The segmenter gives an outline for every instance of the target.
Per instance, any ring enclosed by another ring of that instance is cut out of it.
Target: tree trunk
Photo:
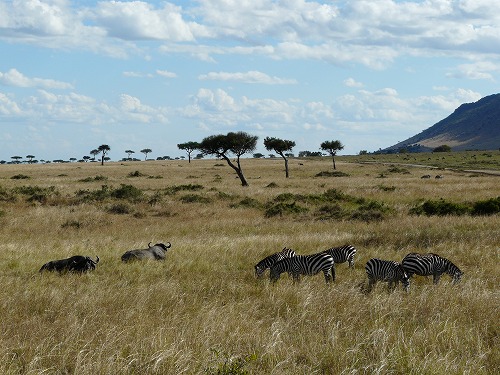
[[[245,178],[241,169],[239,158],[238,156],[237,161],[237,166],[233,164],[229,158],[224,154],[223,154],[219,156],[221,156],[225,159],[229,166],[234,169],[238,176],[241,182],[242,186],[249,186],[249,185]]]
[[[336,166],[334,157],[332,154],[333,164],[333,169],[336,170]]]
[[[285,168],[286,178],[290,178],[289,177],[288,160],[286,156],[284,154],[280,153],[281,157],[284,159],[285,163]]]

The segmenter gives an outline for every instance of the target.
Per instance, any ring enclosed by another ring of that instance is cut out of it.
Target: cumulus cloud
[[[286,79],[277,77],[273,77],[261,72],[257,71],[249,71],[243,73],[239,72],[235,73],[225,72],[211,72],[207,74],[201,75],[198,78],[201,80],[235,81],[236,82],[261,84],[276,85],[295,84],[298,82],[294,79]]]
[[[0,72],[0,83],[6,85],[20,87],[37,87],[51,89],[70,89],[74,87],[71,84],[63,82],[50,79],[34,78],[30,78],[26,76],[14,68],[4,73]]]
[[[356,80],[352,78],[349,78],[343,81],[343,82],[345,86],[349,87],[358,88],[363,87],[363,85],[361,82],[357,82]]]
[[[163,77],[168,78],[176,78],[177,76],[177,74],[176,73],[164,70],[156,70],[156,74]]]

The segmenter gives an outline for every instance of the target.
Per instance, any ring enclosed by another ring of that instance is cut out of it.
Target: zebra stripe
[[[335,276],[334,261],[332,256],[323,252],[316,254],[308,255],[304,256],[298,255],[288,258],[282,260],[270,267],[270,280],[274,282],[278,280],[283,272],[287,272],[292,275],[295,282],[300,281],[300,275],[315,275],[321,271],[324,273],[326,284],[331,281],[335,281]]]
[[[394,290],[398,283],[401,281],[404,290],[408,292],[410,283],[408,276],[400,263],[393,261],[384,260],[373,258],[366,263],[365,269],[369,280],[368,291],[369,293],[378,280],[388,282],[388,287],[389,291]]]
[[[422,254],[416,253],[408,253],[402,261],[402,265],[410,278],[415,274],[422,276],[433,276],[433,283],[438,284],[440,278],[443,273],[447,273],[452,279],[454,283],[459,282],[463,274],[463,272],[454,264],[449,260],[433,253]]]
[[[254,266],[255,270],[255,274],[257,278],[261,277],[267,268],[269,268],[276,263],[282,259],[289,258],[296,255],[294,250],[285,247],[282,251],[273,254],[263,259]]]
[[[340,247],[333,247],[329,249],[324,251],[326,253],[332,256],[336,265],[341,263],[348,262],[350,268],[354,269],[354,257],[357,251],[353,246],[349,245],[345,245]]]

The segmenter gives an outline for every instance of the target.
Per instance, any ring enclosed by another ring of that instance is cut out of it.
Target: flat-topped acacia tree
[[[336,168],[335,159],[336,153],[344,148],[344,145],[338,140],[334,140],[330,141],[325,141],[321,143],[320,148],[325,151],[329,153],[332,157],[333,163],[333,167],[334,171]]]
[[[199,150],[205,155],[213,155],[224,159],[230,167],[234,169],[240,179],[242,186],[248,186],[248,183],[245,178],[241,166],[240,157],[245,154],[255,150],[258,138],[247,133],[239,131],[241,132],[230,132],[226,135],[214,135],[206,137],[199,144],[197,148]],[[230,153],[236,155],[236,165],[231,161],[229,157]]]
[[[287,178],[289,177],[288,160],[285,154],[286,151],[291,151],[295,145],[295,141],[285,140],[281,139],[272,137],[266,137],[264,140],[264,145],[269,152],[273,150],[277,153],[284,159],[285,163],[285,173]]]
[[[177,147],[181,150],[185,150],[188,155],[188,161],[190,164],[191,160],[191,155],[194,150],[198,149],[199,145],[199,143],[198,142],[190,141],[189,142],[178,144],[177,143]]]

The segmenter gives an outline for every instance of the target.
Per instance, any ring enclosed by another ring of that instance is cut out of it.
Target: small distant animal
[[[431,175],[430,175],[426,174],[428,175],[424,175],[420,178],[423,179],[430,179],[431,177]]]
[[[404,290],[408,292],[410,284],[409,278],[402,265],[395,261],[376,259],[378,258],[371,258],[366,264],[365,268],[368,278],[369,283],[367,292],[370,292],[377,281],[383,281],[388,282],[388,290],[390,291],[394,290],[399,282],[401,282]]]
[[[138,249],[126,251],[121,257],[121,260],[124,262],[139,260],[157,260],[161,261],[165,260],[165,255],[167,251],[171,246],[171,242],[167,242],[167,245],[162,243],[158,243],[152,246],[150,241],[147,249]]]
[[[57,272],[61,274],[66,272],[79,273],[84,273],[95,270],[96,266],[99,261],[99,257],[97,255],[95,261],[87,256],[76,255],[69,258],[58,260],[49,261],[42,266],[39,271],[40,272],[48,271],[53,272]]]
[[[411,278],[414,274],[422,276],[433,276],[433,283],[438,284],[440,278],[443,273],[447,273],[452,279],[454,284],[460,281],[463,273],[458,267],[449,260],[433,253],[420,254],[418,253],[409,253],[402,259],[402,265],[409,277]]]
[[[435,179],[441,179],[445,177],[441,175],[437,175],[436,174]]]
[[[261,278],[267,268],[269,268],[282,259],[289,258],[296,255],[295,251],[284,246],[283,251],[272,254],[258,262],[254,267],[255,271],[256,278]]]

